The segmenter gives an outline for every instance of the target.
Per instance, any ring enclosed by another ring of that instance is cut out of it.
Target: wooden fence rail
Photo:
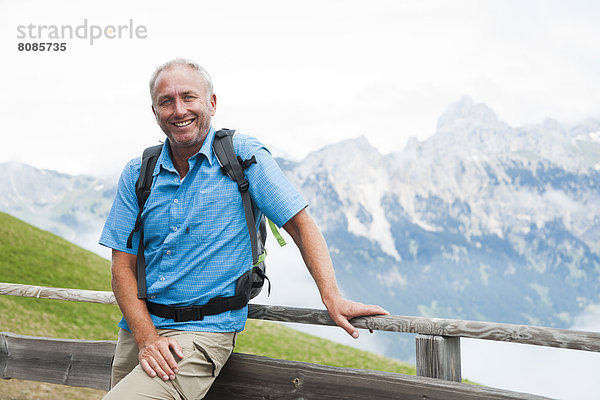
[[[353,399],[446,400],[473,399],[510,400],[541,400],[546,398],[538,396],[435,379],[382,372],[325,366],[307,363],[279,360],[258,356],[234,353],[221,372],[206,398],[210,400],[229,399],[261,400],[266,399]],[[111,364],[115,345],[114,341],[69,340],[34,337],[2,332],[0,336],[0,378],[13,378],[108,390]]]
[[[476,321],[389,315],[391,316],[372,316],[355,318],[350,322],[358,328],[436,336],[472,338],[579,350],[600,352],[600,333],[523,325]],[[116,304],[113,292],[55,288],[7,283],[0,283],[0,295],[7,295],[108,304]],[[249,304],[249,318],[285,322],[332,326],[336,326],[325,310]]]

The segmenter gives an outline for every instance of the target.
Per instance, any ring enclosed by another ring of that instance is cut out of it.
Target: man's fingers
[[[165,380],[171,379],[171,380],[175,379],[175,374],[178,373],[178,365],[171,351],[175,352],[175,355],[181,359],[183,355],[181,347],[175,339],[167,338],[167,340],[161,342],[157,345],[159,353],[154,357],[165,374],[162,378]]]
[[[335,320],[336,324],[342,328],[356,340],[359,336],[358,330],[348,322],[348,321],[344,316],[340,316]]]
[[[173,374],[177,374],[179,371],[177,362],[173,356],[173,352],[180,360],[184,357],[182,349],[178,342],[174,339],[170,338],[168,340],[168,345],[164,353],[164,357]],[[174,375],[170,375],[170,379],[174,379]]]
[[[156,372],[150,366],[148,362],[144,359],[140,360],[140,365],[141,365],[143,370],[147,373],[148,376],[152,377],[152,378],[156,376]]]
[[[337,305],[328,309],[333,320],[349,334],[355,339],[359,337],[358,330],[350,324],[349,320],[356,317],[374,315],[390,315],[387,311],[381,307],[376,305],[366,305],[361,303],[349,301],[341,298],[341,301],[337,303]]]
[[[370,306],[375,308],[373,308],[374,314],[371,315],[390,315],[390,313],[382,307],[375,305],[376,306]]]
[[[367,305],[361,304],[361,307],[360,307],[354,312],[352,317],[362,316],[375,315],[389,315],[389,312],[382,308],[382,307],[375,305]]]
[[[164,380],[175,379],[175,374],[171,367],[169,362],[163,357],[163,353],[155,357],[155,361],[158,368],[155,366],[154,368],[158,375]],[[169,358],[173,359],[173,358],[169,350],[168,355]]]
[[[178,358],[180,359],[184,358],[183,352],[181,347],[179,343],[174,339],[169,339],[169,345],[170,347]],[[177,365],[175,362],[175,367],[176,369]]]
[[[140,352],[140,363],[145,372],[151,377],[159,376],[163,380],[175,379],[175,374],[179,372],[177,363],[171,352],[171,349],[179,358],[183,358],[183,353],[180,345],[176,340],[169,338],[160,338],[150,345],[143,348]]]
[[[140,360],[140,364],[144,370],[149,376],[153,378],[157,376],[164,380],[168,380],[169,377],[160,366],[153,357],[150,356]]]

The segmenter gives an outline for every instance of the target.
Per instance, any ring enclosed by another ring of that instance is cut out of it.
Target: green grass
[[[4,213],[0,214],[0,282],[6,282],[57,287],[96,290],[110,290],[110,265],[109,261],[76,246],[48,232],[38,229]],[[7,331],[20,334],[64,338],[95,339],[116,339],[117,333],[116,323],[122,318],[117,306],[43,299],[0,296],[0,331]],[[296,361],[303,361],[327,365],[415,374],[414,366],[309,335],[273,322],[249,320],[245,331],[239,335],[236,348],[238,352]]]
[[[110,266],[108,261],[88,251],[82,249],[52,234],[34,227],[4,213],[0,214],[0,282],[17,283],[56,287],[98,290],[110,290]],[[116,339],[116,323],[120,317],[120,312],[117,306],[8,296],[0,296],[0,330],[23,334],[54,337],[73,338]]]
[[[259,355],[274,358],[314,363],[332,366],[376,370],[415,375],[416,371],[415,366],[410,364],[357,349],[304,333],[273,322],[254,320],[248,320],[246,328],[238,337],[235,352]]]

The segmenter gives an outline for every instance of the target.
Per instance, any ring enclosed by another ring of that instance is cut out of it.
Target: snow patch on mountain
[[[348,224],[348,230],[355,235],[365,237],[378,243],[383,251],[398,261],[400,261],[401,257],[396,250],[394,240],[390,230],[390,225],[381,202],[383,196],[386,192],[387,188],[387,180],[382,175],[375,175],[370,182],[365,182],[355,185],[354,202],[344,211]]]
[[[358,236],[364,237],[376,242],[384,252],[399,261],[401,258],[395,247],[394,240],[381,201],[383,196],[388,189],[389,177],[385,169],[383,156],[363,136],[347,140],[335,145],[328,146],[317,152],[312,153],[298,166],[297,175],[299,180],[304,180],[309,177],[305,174],[310,172],[311,176],[320,175],[326,176],[338,196],[343,199],[342,213],[345,217],[348,231]],[[329,225],[325,220],[323,224]]]

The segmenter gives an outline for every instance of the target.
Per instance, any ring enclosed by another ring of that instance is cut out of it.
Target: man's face
[[[152,110],[160,127],[167,136],[172,146],[185,147],[196,147],[200,148],[209,131],[211,118],[216,112],[216,96],[208,93],[205,82],[199,72],[187,66],[176,65],[163,70],[155,81]]]

